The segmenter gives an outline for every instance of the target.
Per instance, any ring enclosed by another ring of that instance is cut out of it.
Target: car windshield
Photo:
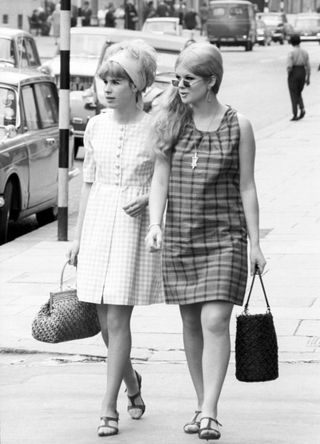
[[[281,19],[281,17],[277,16],[272,16],[264,15],[260,18],[262,18],[266,25],[270,25],[273,26],[277,25],[282,22]]]
[[[102,47],[104,43],[107,39],[106,36],[100,35],[88,35],[73,34],[71,37],[70,52],[71,56],[80,57],[84,56],[89,57],[94,57],[98,58]]]
[[[162,21],[159,21],[155,22],[145,23],[145,29],[146,31],[157,32],[167,34],[175,34],[177,33],[176,26],[176,22]]]
[[[320,19],[316,18],[299,18],[296,20],[295,27],[297,30],[302,29],[307,29],[320,27]]]
[[[11,40],[5,38],[1,38],[0,36],[0,61],[6,61],[14,64],[15,62],[13,47]]]

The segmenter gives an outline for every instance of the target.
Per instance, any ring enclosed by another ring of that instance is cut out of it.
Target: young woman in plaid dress
[[[141,92],[153,83],[156,71],[155,51],[140,40],[113,45],[109,48],[108,57],[99,74],[105,85],[105,95],[108,105],[107,111],[92,118],[88,123],[84,136],[85,154],[83,170],[83,185],[75,240],[69,253],[70,262],[77,265],[77,292],[79,300],[96,304],[103,338],[108,348],[107,388],[102,402],[101,419],[98,429],[98,436],[110,436],[118,433],[117,399],[122,378],[126,383],[128,399],[128,412],[133,419],[140,419],[146,409],[141,396],[141,377],[132,367],[130,359],[131,344],[130,320],[134,304],[162,303],[160,264],[160,255],[151,259],[145,247],[144,239],[149,221],[147,207],[149,190],[154,166],[154,157],[146,140],[151,117],[143,111]]]
[[[220,435],[217,407],[229,360],[230,349],[229,323],[234,303],[242,305],[247,279],[247,234],[250,240],[250,253],[251,273],[257,264],[262,272],[265,266],[265,260],[259,245],[258,203],[254,178],[255,143],[251,125],[248,120],[230,107],[224,106],[218,101],[217,96],[223,73],[222,57],[218,49],[209,43],[195,43],[183,50],[176,63],[176,79],[171,90],[164,97],[154,123],[153,134],[157,156],[149,199],[150,225],[146,241],[150,251],[158,251],[163,246],[163,274],[166,303],[179,303],[183,324],[183,335],[188,366],[197,396],[197,405],[193,418],[184,427],[185,433],[198,433],[199,439],[218,439]],[[164,234],[162,234],[162,219],[167,204]]]

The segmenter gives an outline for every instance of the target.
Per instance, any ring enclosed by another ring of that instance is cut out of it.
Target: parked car
[[[271,32],[269,28],[268,28],[263,20],[258,19],[257,21],[256,38],[256,43],[257,43],[262,46],[268,46],[271,44],[272,40]]]
[[[282,45],[285,41],[289,39],[293,32],[293,27],[288,21],[285,13],[281,12],[264,12],[258,14],[257,18],[258,18],[264,21],[267,27],[271,31],[272,41],[274,42],[278,42]]]
[[[219,47],[222,46],[243,46],[247,52],[252,50],[256,40],[256,30],[255,7],[250,1],[238,0],[218,0],[210,2],[209,13],[207,24],[207,33],[209,41]]]
[[[41,225],[55,219],[57,212],[58,178],[59,130],[58,125],[58,95],[56,86],[52,78],[34,70],[20,70],[8,67],[0,69],[0,245],[7,240],[9,219],[16,220],[35,213],[38,221]],[[77,170],[72,166],[73,152],[72,135],[70,146],[70,166],[69,174],[70,178],[77,174]]]
[[[190,40],[197,40],[195,41],[203,40],[207,40],[207,38],[200,35],[200,30],[198,29],[188,30],[190,29],[184,29],[179,23],[179,17],[153,17],[151,18],[147,18],[144,23],[142,29],[143,32],[150,32],[158,34],[174,35],[183,37]]]
[[[31,34],[22,30],[18,29],[0,27],[0,67],[7,66],[21,68],[38,68],[41,64],[40,59],[35,40]]]
[[[295,33],[299,34],[301,41],[318,41],[320,44],[320,14],[313,14],[307,13],[309,14],[297,14],[295,21],[294,28]]]
[[[158,72],[173,71],[176,57],[189,41],[183,37],[167,35],[161,35],[139,31],[134,31],[122,29],[106,28],[102,28],[104,32],[104,43],[100,46],[99,59],[96,63],[95,71],[90,78],[91,82],[88,88],[83,91],[73,91],[70,95],[71,119],[71,123],[74,129],[75,141],[75,156],[77,153],[78,149],[83,143],[83,136],[86,125],[89,118],[98,113],[106,106],[103,89],[103,82],[95,75],[106,58],[106,50],[111,44],[132,39],[142,39],[156,49],[158,56]]]

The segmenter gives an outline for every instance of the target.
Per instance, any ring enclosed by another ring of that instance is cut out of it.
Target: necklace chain
[[[198,161],[199,159],[198,152],[198,148],[196,147],[194,141],[193,144],[195,149],[194,152],[192,156],[191,163],[191,167],[193,171],[197,166]],[[215,115],[214,115],[210,118],[208,126],[206,130],[206,132],[208,132],[211,125],[215,117]],[[199,144],[200,145],[201,145],[202,139],[201,140]]]

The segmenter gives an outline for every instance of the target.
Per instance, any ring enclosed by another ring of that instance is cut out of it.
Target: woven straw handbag
[[[39,341],[49,343],[56,343],[79,339],[94,336],[100,332],[100,327],[97,314],[96,305],[92,303],[80,302],[77,297],[76,289],[71,289],[63,290],[63,278],[65,269],[68,264],[68,261],[63,267],[60,279],[60,291],[50,293],[50,298],[48,302],[42,306],[32,323],[32,336]]]
[[[248,382],[258,382],[269,381],[277,379],[279,375],[278,368],[278,349],[276,333],[270,307],[261,275],[258,269],[256,269],[251,285],[243,313],[237,317],[236,326],[236,340],[235,347],[236,369],[236,377],[239,381]],[[267,307],[266,313],[260,314],[249,314],[249,302],[255,280],[257,273],[260,280]]]

